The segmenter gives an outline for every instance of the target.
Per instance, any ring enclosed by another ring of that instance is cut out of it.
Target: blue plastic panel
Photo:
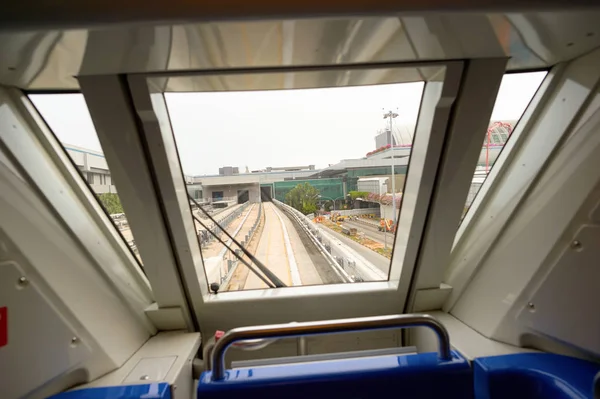
[[[253,398],[267,399],[271,398],[300,399],[339,398],[352,399],[396,397],[409,398],[473,398],[473,386],[472,373],[468,362],[453,351],[453,359],[449,361],[439,361],[437,353],[364,358],[317,362],[298,364],[248,368],[241,368],[227,371],[225,381],[212,382],[210,371],[202,374],[198,387],[198,398],[208,399]]]
[[[475,397],[479,399],[522,398],[534,399],[539,398],[549,399],[568,398],[593,398],[593,383],[595,375],[600,371],[600,365],[582,360],[565,356],[541,353],[529,353],[480,358],[474,360],[473,365],[474,369]]]
[[[134,385],[124,386],[102,387],[81,389],[64,392],[51,397],[48,399],[171,399],[171,393],[169,383],[154,383]]]

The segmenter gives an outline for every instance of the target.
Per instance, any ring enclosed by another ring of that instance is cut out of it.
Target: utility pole
[[[395,186],[395,163],[394,158],[395,160],[394,152],[395,152],[394,148],[393,129],[393,119],[399,116],[398,114],[391,111],[391,110],[386,113],[384,113],[383,118],[385,119],[389,118],[390,126],[390,138],[391,142],[390,144],[392,152],[391,158],[392,160],[391,170],[392,184],[392,201],[393,199],[392,208],[392,220],[395,225],[396,223],[396,210],[395,191],[396,193]]]
[[[378,201],[380,205],[380,209],[384,220],[384,230],[383,228],[384,236],[384,247],[387,251],[387,226],[385,216],[385,207],[382,202],[382,186],[380,182],[379,187],[379,193],[380,193]]]

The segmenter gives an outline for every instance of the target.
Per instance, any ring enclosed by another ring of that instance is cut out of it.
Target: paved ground
[[[384,245],[386,237],[384,232],[378,231],[377,225],[369,225],[352,221],[346,221],[343,223],[356,228],[358,231],[363,232],[366,237],[371,239]],[[387,235],[387,244],[391,247],[393,243],[394,237],[393,233],[389,232]]]
[[[304,246],[291,222],[285,213],[278,210],[274,204],[270,202],[264,202],[265,222],[264,228],[256,251],[255,256],[279,278],[288,286],[292,286],[292,271],[290,267],[290,258],[287,252],[285,243],[284,232],[281,221],[285,224],[291,245],[292,252],[298,268],[302,285],[316,284],[320,284],[321,281],[312,261],[309,254]],[[266,285],[255,275],[252,273],[248,275],[244,289],[255,289],[266,288]]]
[[[123,236],[123,237],[127,243],[131,242],[133,240],[133,236],[129,227],[126,228],[120,231]]]
[[[306,243],[307,237],[303,240],[300,236],[294,224],[286,214],[286,213],[278,209],[277,209],[284,222],[291,241],[292,246],[300,276],[303,285],[317,285],[323,283],[321,278],[315,267],[315,263],[318,262],[325,264],[327,263],[320,253],[312,246],[306,246],[310,243]]]

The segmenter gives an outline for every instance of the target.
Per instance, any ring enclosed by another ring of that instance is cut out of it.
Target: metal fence
[[[240,242],[240,243],[245,249],[256,233],[262,216],[262,209],[263,207],[261,203],[257,204],[258,208],[258,215],[251,227],[249,231]],[[225,275],[221,279],[221,285],[227,285],[235,272],[240,262],[239,262],[238,258],[232,255],[229,259],[226,260],[226,271]],[[239,256],[242,256],[241,250],[237,249],[236,250]],[[223,259],[225,262],[225,256],[228,254],[224,253],[223,255]]]
[[[217,224],[213,224],[212,222],[207,223],[207,227],[217,235],[222,234],[222,228],[226,229],[231,223],[235,219],[249,206],[249,202],[246,202],[234,211],[227,215],[221,218],[215,218]],[[205,230],[200,230],[197,235],[198,235],[198,239],[201,246],[202,247],[207,245],[214,240],[214,236]],[[223,228],[218,227],[219,224]]]
[[[345,216],[363,215],[366,214],[374,214],[379,215],[380,211],[380,210],[379,206],[375,208],[364,208],[345,210],[334,210],[336,211],[331,210],[331,212],[339,213],[340,215]]]

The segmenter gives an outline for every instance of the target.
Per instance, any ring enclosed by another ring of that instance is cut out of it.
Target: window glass
[[[101,205],[110,216],[119,232],[141,264],[141,260],[117,191],[110,177],[110,171],[105,158],[84,99],[82,94],[38,94],[28,96],[32,102],[58,139]]]
[[[505,145],[510,138],[512,132],[547,73],[548,72],[535,72],[507,74],[503,77],[492,114],[484,140],[478,163],[475,171],[462,216],[465,216]]]
[[[276,279],[288,286],[388,280],[395,231],[423,88],[423,82],[352,87],[262,91],[169,93],[165,95],[183,172],[186,178],[197,234],[208,282],[219,284],[219,292],[266,288]],[[209,214],[259,262],[243,255],[254,271],[235,256],[232,250],[238,248],[210,219]]]

